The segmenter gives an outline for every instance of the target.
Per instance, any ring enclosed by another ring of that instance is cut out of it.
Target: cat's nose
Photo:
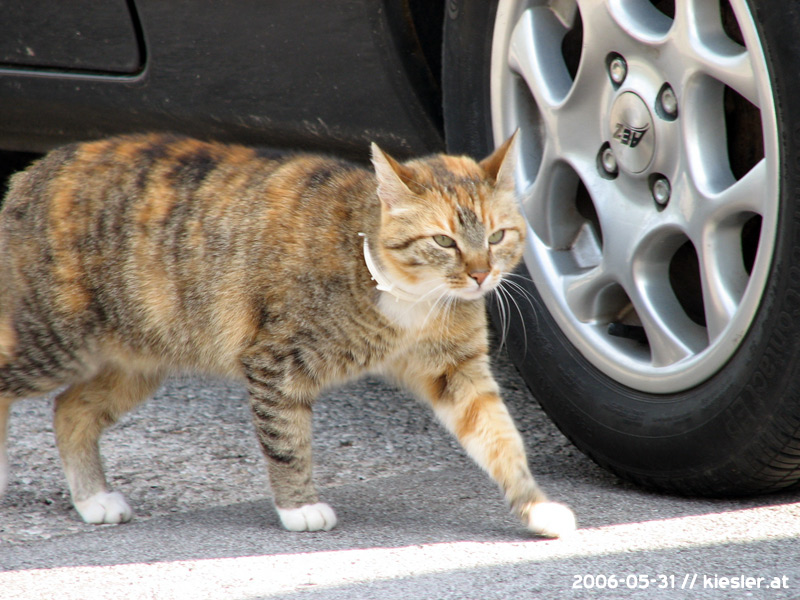
[[[474,271],[469,273],[469,276],[477,282],[479,286],[482,285],[485,280],[489,274],[489,270],[483,270],[479,271]]]

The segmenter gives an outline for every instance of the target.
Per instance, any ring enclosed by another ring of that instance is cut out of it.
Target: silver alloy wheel
[[[517,181],[529,227],[525,264],[545,304],[574,346],[598,369],[620,383],[650,393],[674,393],[695,386],[715,374],[737,350],[758,309],[771,267],[779,204],[777,124],[769,78],[757,30],[746,1],[676,0],[672,14],[647,0],[555,0],[548,2],[500,0],[495,24],[491,66],[491,111],[496,144],[519,128]],[[731,119],[731,105],[752,116],[744,125]]]

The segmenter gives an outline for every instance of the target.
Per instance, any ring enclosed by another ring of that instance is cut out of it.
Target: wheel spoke
[[[774,209],[778,198],[769,196],[765,193],[768,188],[769,178],[766,159],[761,159],[754,167],[739,180],[718,194],[712,201],[712,205],[715,209],[716,218],[720,219],[732,214],[748,212],[762,215],[768,210]]]
[[[709,77],[694,78],[692,85],[685,90],[685,104],[687,105],[682,117],[682,126],[684,134],[683,145],[687,161],[687,170],[690,174],[694,185],[705,195],[712,195],[729,187],[735,180],[731,170],[726,140],[727,136],[724,109],[724,87],[717,81]]]
[[[630,38],[644,44],[652,44],[661,41],[667,33],[672,25],[672,20],[661,12],[650,2],[646,0],[635,0],[626,2],[610,2],[610,13],[618,27]]]
[[[670,275],[670,264],[677,250],[686,242],[686,237],[673,225],[647,214],[645,208],[641,207],[626,219],[619,217],[603,239],[608,239],[604,249],[604,260],[606,269],[623,288],[647,336],[651,354],[651,360],[654,367],[665,367],[694,356],[708,345],[708,340],[705,328],[692,321],[676,296]]]
[[[728,186],[716,193],[706,194],[700,191],[700,187],[686,191],[686,196],[683,200],[682,209],[688,220],[687,233],[698,248],[707,245],[719,227],[726,221],[746,219],[754,215],[762,216],[776,208],[777,199],[767,194],[769,179],[767,161],[762,159],[738,181],[733,180]]]
[[[660,367],[668,366],[695,355],[707,345],[707,337],[705,329],[691,321],[684,312],[668,283],[668,277],[663,273],[648,277],[636,276],[638,285],[627,291],[636,312],[645,330],[650,347],[653,366]]]
[[[756,215],[763,215],[766,209],[774,208],[765,206],[764,192],[768,184],[766,162],[764,158],[740,180],[712,198],[701,199],[693,204],[699,207],[693,228],[697,233],[693,235],[698,255],[707,328],[711,341],[719,336],[734,316],[749,281],[743,251],[742,230],[746,222]]]
[[[726,227],[717,228],[710,237],[709,243],[703,246],[699,258],[700,273],[706,322],[709,337],[712,341],[719,336],[734,316],[749,279],[745,269],[741,246],[741,224],[732,224]]]
[[[674,32],[678,44],[684,48],[690,48],[698,69],[733,89],[755,106],[760,106],[757,89],[755,73],[750,55],[746,48],[730,39],[723,29],[719,3],[705,0],[679,0],[676,4],[676,14]]]
[[[572,84],[572,79],[564,63],[560,48],[563,37],[567,30],[554,11],[544,7],[536,7],[525,11],[513,29],[509,51],[509,67],[523,77],[541,111],[546,114],[564,100]]]
[[[592,28],[584,28],[581,40],[581,50],[580,63],[559,105],[548,107],[549,114],[546,118],[551,133],[558,146],[560,155],[566,158],[583,176],[585,167],[596,173],[596,159],[599,148],[607,139],[607,126],[602,120],[598,120],[598,101],[611,86],[606,61],[607,55],[616,47],[618,30],[604,3],[596,3],[589,5],[584,4],[582,8],[591,20]],[[559,56],[559,63],[564,64],[563,56]]]
[[[596,321],[604,323],[611,322],[626,302],[624,292],[620,286],[610,277],[601,264],[591,270],[575,275],[564,277],[564,292],[567,303],[577,319],[585,323]]]
[[[564,249],[570,245],[574,238],[578,226],[571,203],[563,200],[575,197],[578,181],[577,175],[565,164],[556,159],[552,145],[548,144],[545,148],[540,166],[535,178],[522,193],[521,198],[524,213],[531,228],[546,246],[558,250]]]
[[[750,56],[745,50],[732,56],[723,56],[717,53],[713,54],[708,53],[700,57],[705,59],[704,66],[707,73],[734,90],[756,107],[760,107]]]

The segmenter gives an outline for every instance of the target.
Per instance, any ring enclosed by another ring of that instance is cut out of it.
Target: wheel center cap
[[[655,134],[652,116],[645,102],[635,92],[623,92],[615,101],[610,112],[609,122],[611,139],[610,143],[619,165],[632,173],[641,173],[650,165],[655,151]]]

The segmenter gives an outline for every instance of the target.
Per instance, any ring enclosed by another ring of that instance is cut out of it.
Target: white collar
[[[392,282],[373,258],[369,246],[366,234],[364,233],[357,234],[364,238],[363,249],[365,263],[372,277],[372,280],[376,282],[376,288],[380,291],[385,292],[395,297],[395,301],[400,300],[411,302],[416,302],[420,300],[420,296],[402,289]]]

